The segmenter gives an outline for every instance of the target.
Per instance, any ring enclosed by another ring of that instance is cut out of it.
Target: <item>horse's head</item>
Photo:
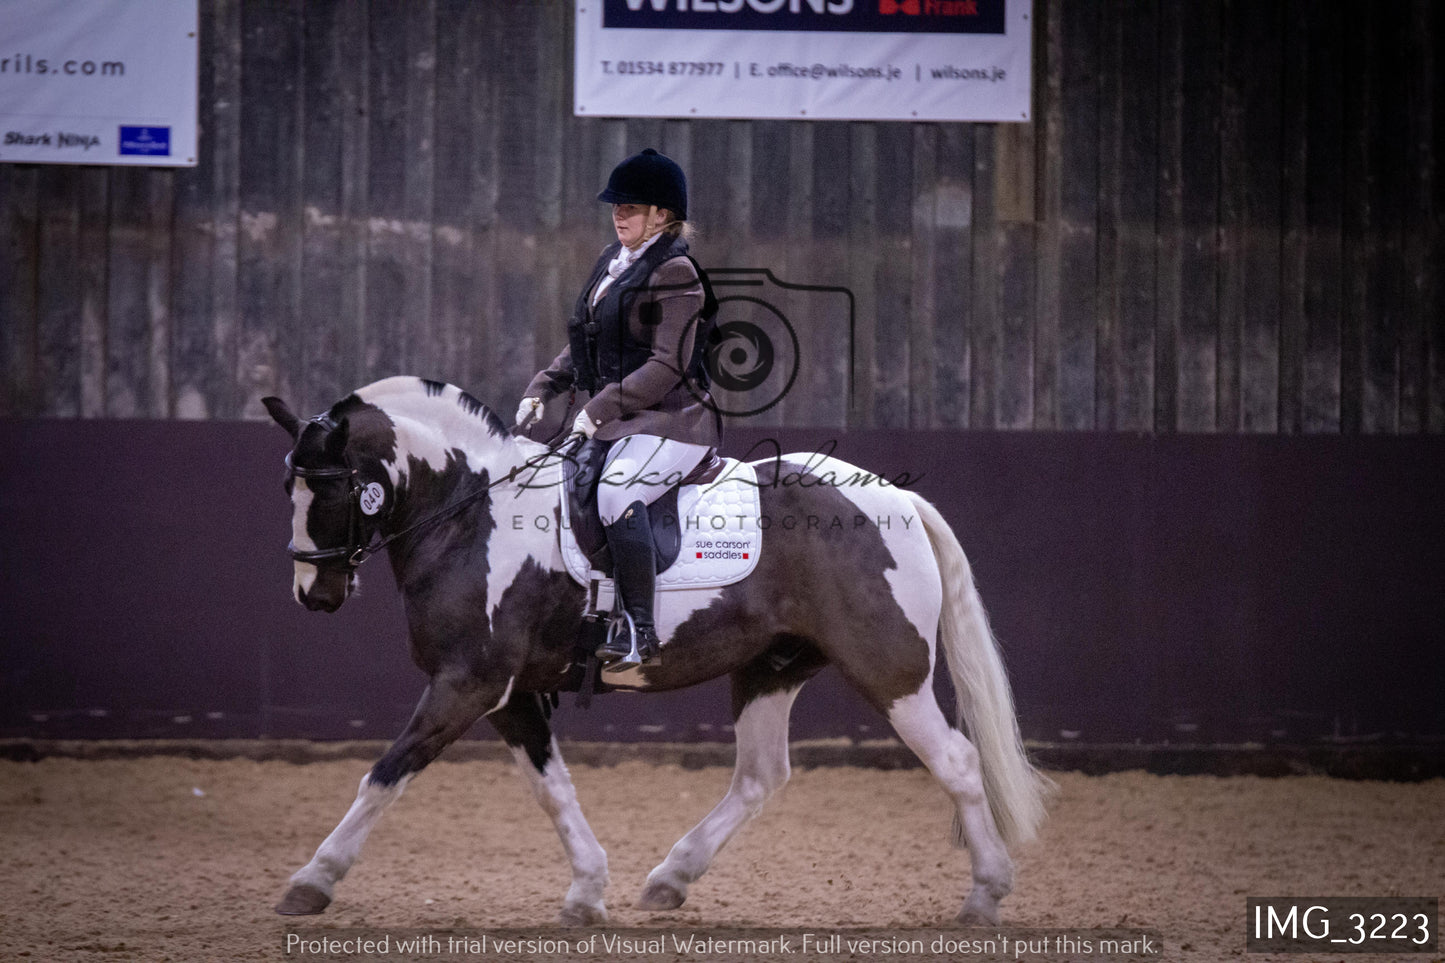
[[[376,458],[353,449],[350,420],[335,409],[304,422],[279,398],[268,397],[262,401],[274,420],[289,432],[295,444],[286,459],[286,485],[293,507],[291,552],[295,567],[294,598],[309,609],[334,612],[357,586],[356,570],[373,535],[393,500],[392,483]]]
[[[432,530],[434,521],[450,517],[448,506],[465,507],[486,498],[488,480],[504,478],[523,457],[503,423],[482,403],[454,386],[412,377],[394,377],[363,387],[311,420],[299,419],[283,401],[273,397],[262,400],[269,414],[291,435],[294,445],[287,459],[286,481],[293,508],[293,537],[290,551],[295,564],[294,597],[312,610],[336,611],[357,585],[356,568],[372,551],[373,535],[382,534],[376,549],[409,532]]]

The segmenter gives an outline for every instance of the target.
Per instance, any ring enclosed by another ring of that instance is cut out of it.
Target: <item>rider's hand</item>
[[[524,429],[541,415],[542,404],[541,399],[534,397],[524,397],[518,407],[515,420],[516,428]]]
[[[589,439],[592,438],[595,432],[599,426],[596,424],[584,409],[579,412],[577,417],[574,422],[572,429],[573,434],[581,435]]]

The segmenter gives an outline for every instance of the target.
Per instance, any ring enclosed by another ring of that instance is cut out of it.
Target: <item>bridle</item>
[[[566,444],[565,440],[515,467],[507,473],[405,528],[373,542],[375,531],[369,534],[363,531],[362,497],[366,487],[361,480],[360,469],[352,464],[349,454],[343,452],[344,466],[317,468],[297,467],[293,461],[294,450],[286,455],[285,464],[291,478],[326,480],[346,479],[348,486],[348,544],[336,548],[307,550],[297,548],[293,539],[286,548],[293,561],[317,565],[344,559],[349,569],[354,570],[370,557],[400,538],[449,517],[469,505],[490,495],[492,489],[514,480],[525,470],[537,467]],[[329,433],[339,427],[334,420],[323,414],[308,420]]]
[[[318,565],[322,563],[344,558],[350,568],[355,569],[380,547],[370,549],[362,532],[360,501],[363,489],[358,469],[348,464],[342,467],[320,468],[297,467],[293,462],[292,453],[287,453],[285,463],[291,478],[300,478],[308,481],[322,479],[348,479],[348,544],[330,549],[302,550],[296,547],[294,539],[286,547],[293,561]],[[322,423],[313,418],[313,423]]]

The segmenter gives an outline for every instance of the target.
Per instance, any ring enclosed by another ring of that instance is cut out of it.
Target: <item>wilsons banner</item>
[[[0,162],[173,166],[192,166],[196,164],[198,65],[198,0],[0,0]]]
[[[1032,13],[1028,0],[577,0],[575,113],[580,116],[633,116],[845,120],[968,121],[1029,121]]]

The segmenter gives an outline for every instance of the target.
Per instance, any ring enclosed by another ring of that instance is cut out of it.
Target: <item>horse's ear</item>
[[[294,440],[299,438],[301,426],[299,418],[293,413],[282,399],[273,396],[269,396],[262,399],[263,404],[273,420],[290,434]]]

